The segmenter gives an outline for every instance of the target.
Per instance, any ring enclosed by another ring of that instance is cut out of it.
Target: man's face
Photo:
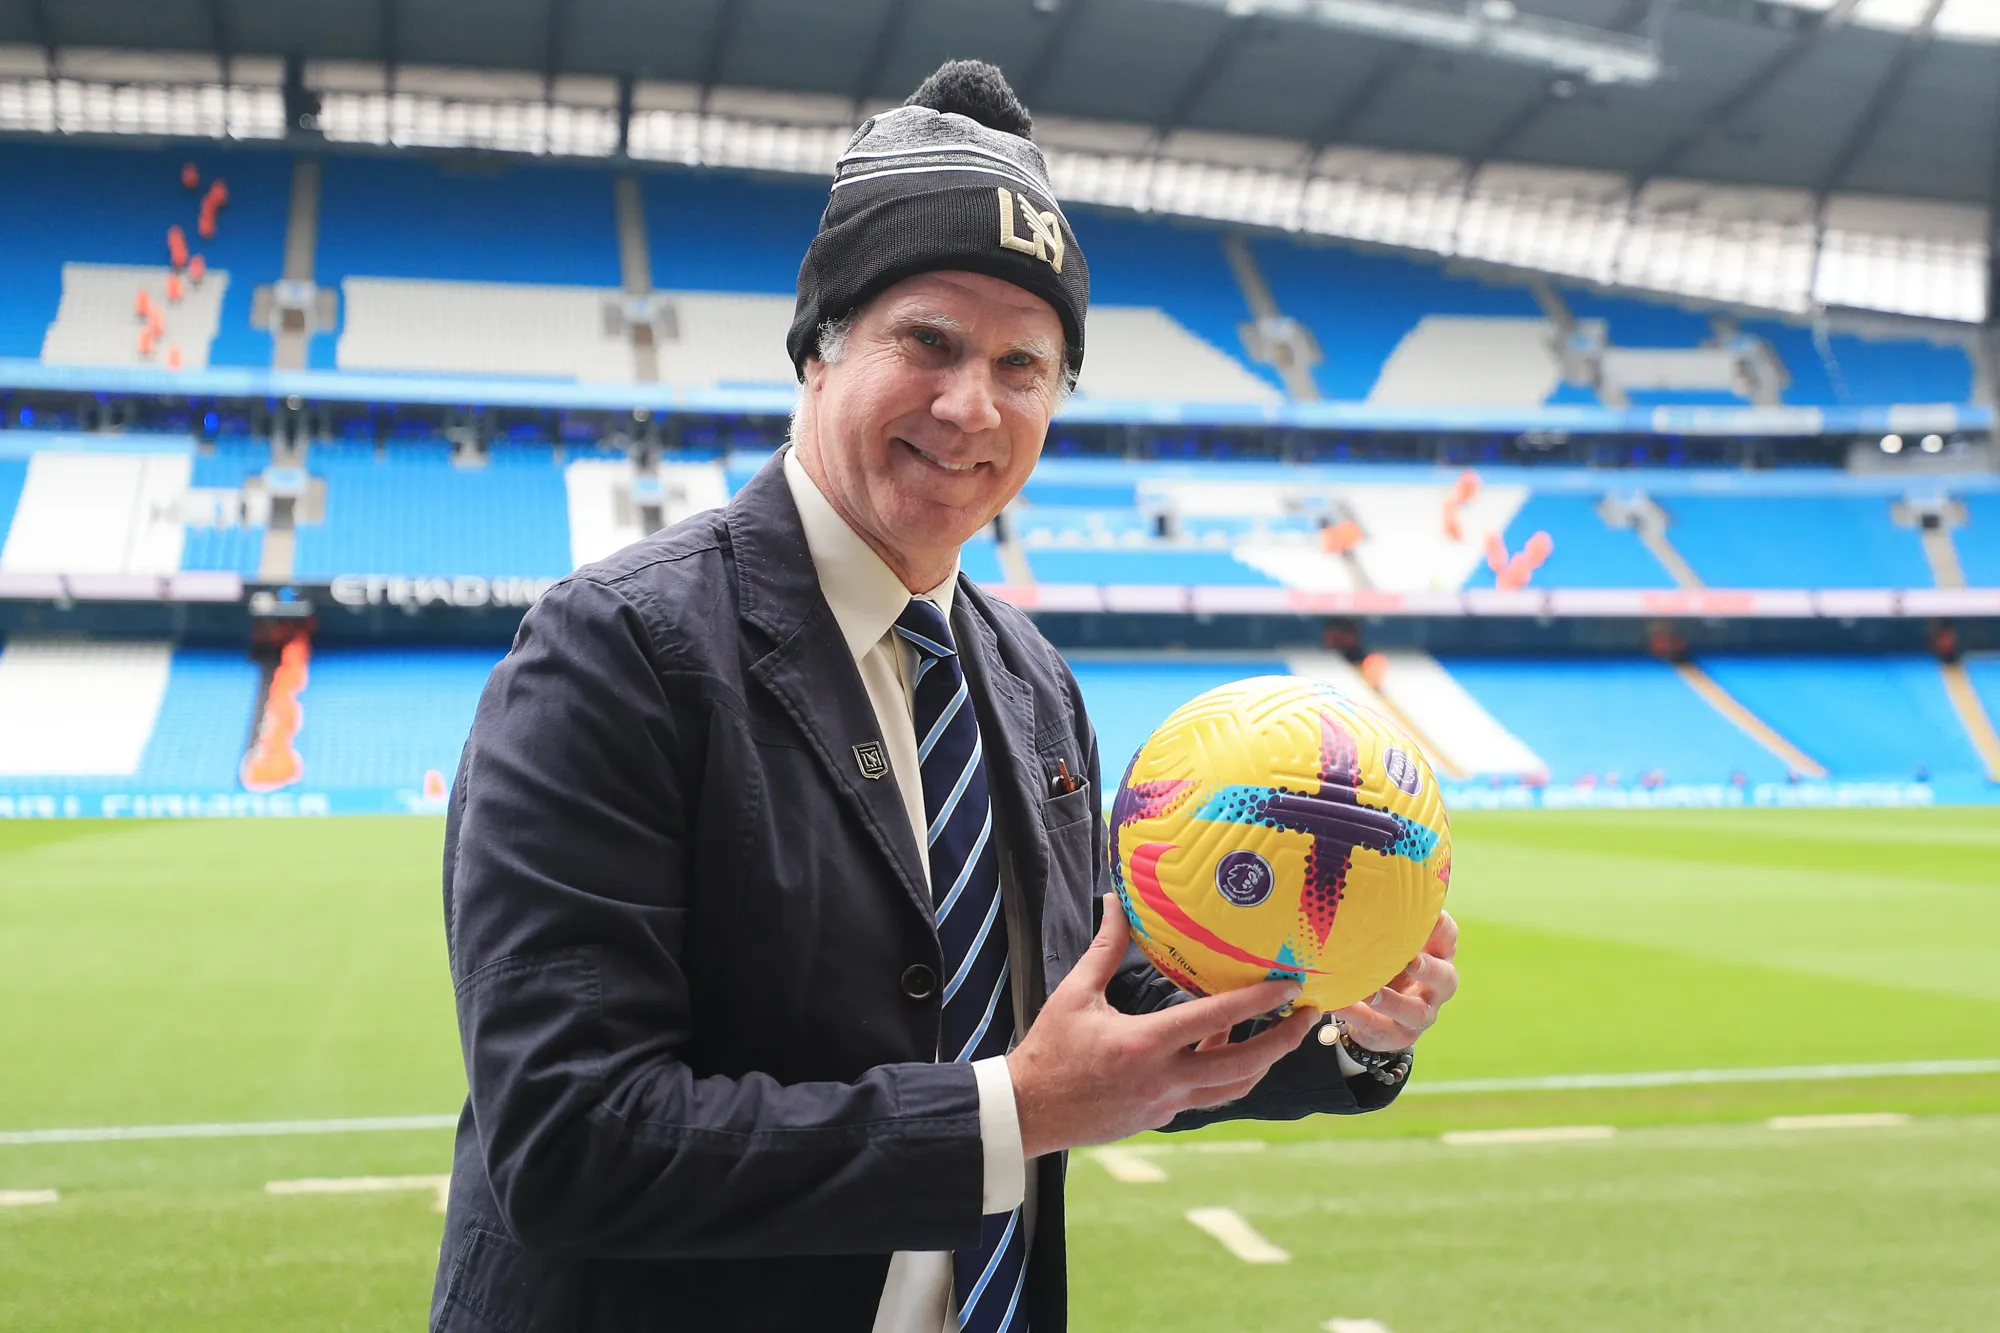
[[[1020,490],[1035,466],[1056,404],[1063,365],[1063,330],[1051,304],[1015,285],[977,273],[937,272],[913,276],[887,289],[856,314],[844,353],[834,365],[808,359],[798,447],[802,462],[839,513],[915,591],[927,590],[945,577],[960,545],[993,519]]]

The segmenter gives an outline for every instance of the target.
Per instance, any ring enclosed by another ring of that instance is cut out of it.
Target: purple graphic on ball
[[[1386,750],[1383,757],[1385,774],[1389,781],[1409,795],[1417,795],[1421,785],[1421,773],[1411,756],[1399,748],[1390,747]]]
[[[1237,850],[1224,855],[1216,865],[1215,877],[1218,890],[1233,905],[1244,907],[1257,906],[1270,896],[1275,884],[1275,876],[1268,862],[1256,852]]]

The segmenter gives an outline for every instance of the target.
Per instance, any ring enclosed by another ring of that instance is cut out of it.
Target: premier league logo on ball
[[[1226,900],[1239,907],[1253,907],[1264,901],[1271,893],[1275,883],[1275,877],[1268,862],[1255,852],[1239,850],[1228,853],[1217,862],[1215,874],[1217,888]]]

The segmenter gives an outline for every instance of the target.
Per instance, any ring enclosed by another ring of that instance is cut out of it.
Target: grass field
[[[1463,924],[1463,994],[1424,1045],[1415,1092],[1382,1115],[1144,1140],[1128,1147],[1162,1179],[1129,1184],[1087,1154],[1070,1171],[1073,1301],[1079,1330],[1309,1330],[1369,1318],[1392,1330],[1991,1330],[2000,1327],[2000,1074],[1425,1095],[1424,1083],[1556,1075],[2000,1057],[2000,819],[1983,810],[1897,811],[1466,815],[1457,819],[1453,908]],[[432,1190],[272,1197],[265,1182],[310,1177],[427,1177],[448,1169],[448,1130],[116,1142],[7,1143],[7,1130],[449,1114],[463,1093],[438,919],[438,824],[421,820],[0,825],[0,1191],[56,1191],[57,1202],[0,1207],[0,1329],[383,1330],[421,1326],[441,1224]],[[1194,1208],[1231,1208],[1290,1259],[1246,1264],[1184,1218]],[[1445,1132],[1580,1124],[1617,1131],[1577,1142],[1453,1144]],[[1767,1116],[1908,1112],[1907,1124],[1777,1131]]]

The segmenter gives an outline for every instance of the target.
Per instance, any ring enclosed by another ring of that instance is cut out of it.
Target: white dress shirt
[[[891,631],[913,596],[877,553],[842,519],[798,460],[795,450],[787,449],[783,469],[822,591],[861,675],[918,848],[926,846],[927,824],[913,716],[915,650]],[[979,1119],[984,1159],[982,1213],[1008,1212],[1025,1202],[1027,1174],[1011,1077],[1004,1056],[971,1062],[979,1097]],[[953,1277],[951,1252],[898,1252],[892,1257],[873,1333],[960,1333],[951,1295]],[[920,596],[936,604],[949,622],[957,567],[949,578]],[[920,857],[927,883],[928,858]],[[1016,979],[1029,973],[1016,967]]]

